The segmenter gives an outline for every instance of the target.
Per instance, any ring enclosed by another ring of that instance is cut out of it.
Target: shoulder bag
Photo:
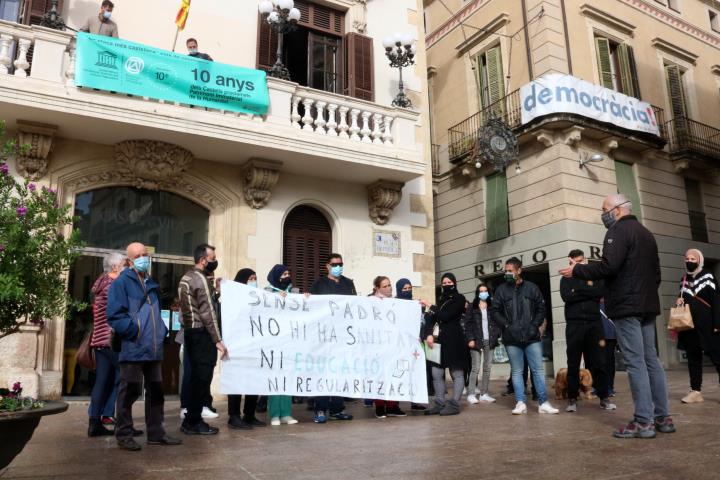
[[[92,328],[85,336],[78,349],[76,355],[76,360],[78,364],[90,371],[96,371],[96,364],[95,351],[90,345],[93,332]]]

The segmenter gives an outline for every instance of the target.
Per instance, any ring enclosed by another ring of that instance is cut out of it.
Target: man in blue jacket
[[[112,284],[108,292],[107,315],[108,323],[122,342],[119,356],[120,368],[120,382],[117,401],[116,437],[119,448],[136,452],[142,448],[133,438],[132,406],[142,393],[144,378],[146,387],[145,410],[148,445],[178,445],[182,441],[167,436],[163,425],[164,417],[164,397],[162,385],[162,375],[163,343],[167,330],[160,316],[159,300],[158,296],[159,286],[149,275],[150,265],[150,258],[144,245],[136,242],[127,246],[127,258],[131,263]]]

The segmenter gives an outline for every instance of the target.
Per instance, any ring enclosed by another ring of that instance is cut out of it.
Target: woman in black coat
[[[435,406],[425,411],[425,415],[455,415],[460,413],[460,401],[464,386],[464,369],[468,363],[468,350],[461,322],[467,303],[465,297],[458,292],[455,276],[451,273],[445,273],[441,279],[442,293],[437,305],[427,305],[425,336],[427,344],[432,349],[437,342],[441,347],[440,364],[434,363],[432,367],[432,374],[435,393]],[[453,398],[445,401],[445,368],[450,369],[453,380]],[[436,324],[439,329],[439,334],[435,339],[435,331]]]
[[[495,402],[494,398],[489,395],[489,383],[494,349],[498,346],[502,331],[501,327],[494,322],[490,310],[490,293],[486,284],[482,282],[476,288],[473,302],[468,306],[463,325],[466,339],[472,361],[472,366],[469,378],[467,401],[471,404],[476,404],[480,401],[487,403]],[[481,365],[482,363],[482,380],[478,386],[478,379]],[[475,395],[480,395],[479,399]]]
[[[704,268],[704,256],[698,249],[691,249],[686,252],[685,261],[686,272],[681,282],[681,292],[677,302],[678,305],[685,304],[689,305],[694,325],[694,329],[678,332],[678,348],[686,351],[691,385],[691,391],[682,399],[682,403],[698,403],[704,401],[701,393],[703,354],[708,355],[720,375],[720,295],[717,282],[713,274]]]

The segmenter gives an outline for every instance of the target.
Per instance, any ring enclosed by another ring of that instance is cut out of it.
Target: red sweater
[[[93,331],[90,345],[95,348],[106,347],[110,347],[110,343],[112,331],[107,322],[106,310],[109,287],[113,281],[107,274],[103,274],[97,279],[92,288],[94,296],[93,307]]]

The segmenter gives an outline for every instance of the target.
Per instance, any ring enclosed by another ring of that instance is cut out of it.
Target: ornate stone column
[[[254,159],[250,159],[243,167],[243,191],[245,199],[250,207],[254,209],[261,209],[265,207],[271,198],[272,190],[279,178],[279,172],[282,162],[268,160]]]
[[[380,180],[368,186],[368,193],[369,215],[373,222],[379,225],[384,225],[388,223],[394,209],[399,203],[402,197],[402,193],[403,183],[388,181],[384,180]]]
[[[24,177],[29,180],[36,181],[43,177],[47,171],[52,144],[54,136],[57,131],[57,126],[53,125],[26,121],[18,120],[18,142],[21,147],[25,145],[28,149],[16,158],[16,162],[18,171]]]

